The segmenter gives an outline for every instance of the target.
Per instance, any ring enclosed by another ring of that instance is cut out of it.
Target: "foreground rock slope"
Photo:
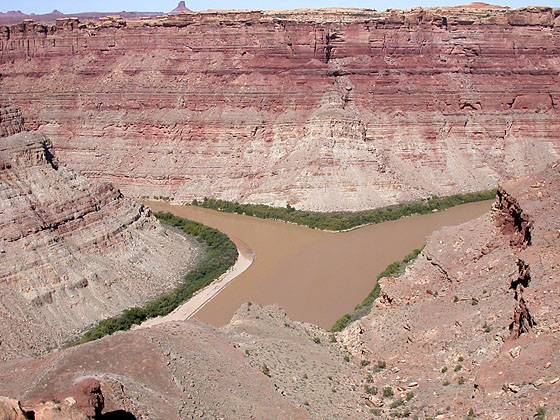
[[[560,9],[534,8],[515,10],[479,5],[472,7],[383,12],[361,9],[340,9],[263,12],[211,12],[138,20],[109,19],[85,24],[74,19],[60,20],[54,25],[26,22],[0,28],[0,98],[23,107],[29,126],[48,135],[63,164],[90,178],[111,182],[126,193],[138,196],[168,196],[184,202],[204,196],[321,210],[370,208],[423,197],[490,188],[500,179],[539,170],[560,157],[559,88]]]
[[[180,235],[163,229],[147,209],[126,198],[111,184],[92,182],[68,169],[59,167],[51,151],[50,142],[41,134],[21,132],[22,116],[12,107],[0,108],[0,132],[14,135],[0,138],[0,360],[39,353],[62,345],[86,327],[102,319],[118,314],[124,309],[141,303],[173,287],[192,264],[199,250],[191,241]]]
[[[372,361],[372,381],[380,389],[391,386],[396,396],[391,400],[372,395],[372,403],[383,416],[409,411],[433,417],[439,414],[446,418],[467,416],[470,410],[480,418],[530,418],[543,410],[554,419],[560,412],[560,361],[557,349],[560,343],[560,317],[558,313],[560,268],[560,222],[558,210],[560,203],[560,163],[556,163],[537,175],[523,177],[501,185],[493,212],[477,220],[455,227],[446,228],[433,235],[418,260],[398,279],[388,278],[381,281],[382,295],[369,316],[349,327],[345,334],[352,352]],[[415,396],[408,404],[391,406],[396,397],[405,399],[408,391]],[[386,367],[377,370],[377,361],[383,361]]]

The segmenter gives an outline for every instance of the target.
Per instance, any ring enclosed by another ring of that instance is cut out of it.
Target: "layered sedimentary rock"
[[[8,99],[24,109],[30,127],[47,134],[65,165],[93,179],[112,182],[128,194],[139,196],[168,196],[182,202],[206,196],[324,210],[369,208],[436,194],[447,194],[493,187],[499,179],[540,169],[559,157],[560,18],[558,9],[542,8],[511,10],[480,5],[476,7],[383,12],[358,9],[306,10],[275,12],[225,12],[186,14],[139,21],[109,20],[99,23],[81,23],[76,20],[59,21],[53,26],[26,22],[0,29],[0,99]]]
[[[164,230],[146,208],[123,196],[119,190],[109,184],[93,182],[66,168],[60,168],[50,149],[50,142],[41,134],[21,132],[0,139],[0,360],[39,353],[62,345],[88,326],[99,320],[118,314],[124,309],[141,303],[173,287],[192,264],[199,250],[190,240],[176,233]],[[1,113],[0,127],[4,128],[5,113]],[[16,111],[15,126],[20,123]],[[9,125],[7,131],[14,129],[14,125]]]
[[[437,415],[462,417],[471,414],[481,418],[530,418],[537,414],[555,417],[560,411],[560,361],[557,349],[560,344],[560,317],[558,313],[560,268],[560,222],[557,215],[560,202],[560,163],[556,163],[537,175],[524,177],[501,185],[492,214],[456,227],[445,228],[432,236],[418,260],[399,279],[389,278],[381,280],[382,295],[369,316],[351,326],[344,334],[351,350],[373,361],[384,360],[387,368],[371,370],[372,380],[379,388],[390,387],[405,400],[407,391],[415,395],[410,402],[397,407],[387,404],[379,395],[371,397],[372,403],[383,417],[409,410],[422,416],[433,417]]]

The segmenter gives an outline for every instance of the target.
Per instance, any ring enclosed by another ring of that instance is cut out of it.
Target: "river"
[[[422,246],[430,233],[444,226],[456,225],[480,216],[490,210],[491,201],[465,204],[440,212],[403,218],[399,220],[370,225],[346,232],[336,233],[314,230],[303,226],[190,206],[176,206],[165,202],[149,201],[147,205],[154,211],[168,211],[178,216],[199,222],[224,232],[237,243],[254,252],[255,257],[252,265],[232,281],[198,311],[194,317],[204,322],[217,326],[226,325],[242,303],[249,301],[261,304],[279,304],[293,320],[311,322],[328,330],[341,315],[349,312],[369,294],[376,284],[376,276],[391,263],[401,259],[414,249]]]

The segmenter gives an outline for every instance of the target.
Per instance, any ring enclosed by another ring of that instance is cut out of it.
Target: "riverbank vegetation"
[[[377,276],[377,282],[375,287],[365,299],[358,305],[357,305],[352,313],[343,315],[333,326],[330,331],[333,332],[337,332],[341,331],[352,322],[357,320],[365,316],[370,312],[374,302],[379,296],[381,292],[381,288],[379,284],[379,280],[385,277],[398,277],[403,274],[407,266],[411,264],[418,256],[423,249],[416,249],[402,259],[404,260],[391,263],[384,271]]]
[[[180,284],[173,290],[161,296],[150,301],[142,307],[136,307],[125,310],[122,314],[99,322],[96,326],[85,333],[78,343],[82,343],[98,339],[104,336],[112,334],[117,331],[130,329],[134,325],[138,325],[150,318],[166,315],[191,298],[195,292],[205,287],[226,272],[236,261],[238,254],[235,244],[223,233],[208,226],[175,216],[170,213],[159,213],[155,216],[164,224],[179,229],[186,234],[194,237],[205,247],[205,254],[193,269],[186,274]]]
[[[321,212],[298,210],[288,204],[287,207],[276,207],[260,204],[244,204],[216,199],[206,198],[202,201],[193,200],[192,205],[226,212],[242,214],[267,219],[275,219],[307,226],[311,228],[332,231],[342,231],[369,224],[373,224],[398,219],[402,217],[417,214],[425,214],[442,210],[462,204],[487,200],[495,198],[496,190],[489,190],[480,192],[460,194],[444,197],[433,197],[428,199],[409,202],[370,210],[350,212],[351,211]]]

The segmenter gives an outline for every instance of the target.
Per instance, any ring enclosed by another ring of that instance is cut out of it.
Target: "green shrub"
[[[534,417],[538,420],[545,420],[546,418],[546,408],[541,406],[542,407],[539,407],[535,416]]]
[[[224,233],[204,225],[175,216],[170,213],[159,213],[155,216],[163,223],[181,230],[186,234],[193,236],[207,248],[204,258],[198,262],[195,268],[186,274],[178,286],[171,291],[146,303],[143,307],[136,307],[125,310],[122,314],[99,322],[96,326],[84,333],[79,343],[92,341],[122,330],[128,330],[134,325],[138,325],[150,318],[167,315],[183,303],[191,298],[194,293],[211,283],[229,269],[236,261],[238,254],[236,247]]]
[[[366,384],[364,386],[365,391],[367,394],[376,395],[378,392],[378,388],[374,386],[370,386]]]
[[[394,394],[394,393],[391,387],[387,387],[383,388],[383,396],[386,398],[392,397]]]
[[[408,391],[406,394],[406,401],[409,401],[413,399],[414,397],[414,393],[412,391]]]
[[[313,340],[314,343],[319,344],[321,343],[321,341],[319,337],[314,337]]]
[[[351,212],[340,211],[336,212],[318,212],[298,210],[290,205],[283,207],[275,207],[259,204],[243,204],[216,199],[206,198],[201,202],[195,200],[191,204],[203,207],[231,213],[244,214],[260,218],[281,220],[307,226],[311,228],[334,231],[348,230],[362,225],[380,223],[385,221],[396,220],[402,217],[417,214],[427,214],[437,210],[442,210],[462,204],[493,199],[496,194],[496,190],[488,190],[488,191],[460,194],[444,197],[432,197],[428,199],[399,204],[371,210]]]
[[[390,404],[390,408],[392,408],[393,409],[401,406],[404,405],[404,401],[400,398],[394,401]]]

